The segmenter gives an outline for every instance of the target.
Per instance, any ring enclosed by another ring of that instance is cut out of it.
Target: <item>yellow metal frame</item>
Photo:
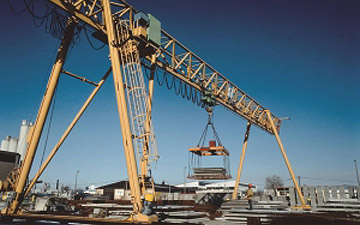
[[[138,11],[123,0],[81,0],[75,1],[47,0],[71,15],[59,49],[38,114],[35,124],[30,136],[29,146],[15,188],[16,196],[11,206],[1,213],[8,215],[18,213],[19,205],[23,199],[24,195],[28,194],[35,182],[41,175],[79,119],[110,73],[110,69],[105,75],[101,81],[97,84],[62,69],[71,43],[77,21],[82,21],[107,37],[117,102],[129,180],[134,209],[134,213],[129,220],[147,223],[157,221],[157,217],[151,217],[141,214],[143,207],[141,197],[145,192],[144,187],[140,190],[139,176],[135,156],[124,89],[123,79],[120,66],[119,49],[114,45],[116,38],[114,27],[114,17],[128,19],[133,26],[133,17]],[[161,46],[152,46],[157,49],[155,54],[144,57],[147,61],[144,66],[151,64],[151,75],[149,83],[149,98],[146,122],[147,126],[151,120],[151,115],[154,79],[154,68],[158,67],[171,74],[200,92],[209,91],[215,96],[217,102],[238,115],[244,117],[248,122],[247,132],[246,132],[236,181],[237,185],[240,181],[240,177],[246,149],[251,123],[275,136],[303,206],[306,207],[305,202],[300,190],[278,134],[282,121],[248,95],[195,54],[162,29],[161,34]],[[25,191],[25,183],[29,173],[54,93],[61,72],[96,86],[94,90],[84,104],[30,184]],[[145,148],[140,167],[140,179],[143,183],[148,171],[148,158]]]
[[[55,63],[52,69],[50,77],[48,83],[36,120],[33,130],[31,133],[31,138],[26,153],[23,164],[20,169],[20,173],[19,177],[17,181],[15,190],[16,194],[14,201],[12,203],[11,208],[5,208],[3,213],[16,213],[18,209],[20,203],[23,199],[24,188],[30,171],[35,154],[41,135],[46,119],[55,91],[66,57],[67,53],[73,37],[75,27],[77,23],[74,19],[69,19],[66,28],[56,59]]]
[[[45,161],[41,166],[39,170],[31,181],[25,192],[24,197],[28,194],[36,182],[42,174],[47,167],[50,162],[53,158],[72,130],[91,102],[100,89],[111,72],[111,68],[109,68],[109,69],[98,84],[96,84],[96,87],[92,92],[86,101],[77,114],[64,133],[58,142],[50,153],[48,157]]]
[[[289,172],[294,185],[303,207],[308,208],[308,206],[307,206],[303,195],[302,194],[300,187],[297,181],[294,173],[287,156],[279,135],[275,125],[273,121],[271,119],[270,122],[275,136],[279,147],[281,151],[282,155],[284,159]],[[269,118],[271,115],[270,111],[266,109],[266,113]]]
[[[146,112],[145,131],[146,134],[145,139],[145,145],[143,151],[142,158],[141,156],[140,168],[142,187],[141,185],[142,191],[142,195],[145,196],[146,194],[146,180],[149,176],[149,147],[151,120],[152,107],[154,90],[154,81],[156,65],[155,64],[156,58],[155,53],[153,56],[152,54],[150,73],[149,83],[148,88],[149,93]],[[155,192],[154,183],[153,178],[149,178],[151,179],[150,181],[153,195]]]
[[[232,199],[235,200],[237,199],[238,189],[238,185],[239,187],[240,180],[243,164],[245,158],[245,154],[247,146],[249,135],[250,133],[251,123],[249,122],[248,121],[246,131],[243,143],[241,156],[236,178],[235,183],[234,190],[232,195]]]
[[[3,215],[12,216],[18,214],[19,205],[23,199],[30,191],[38,179],[42,174],[82,115],[102,86],[108,76],[113,70],[113,74],[117,103],[118,107],[124,147],[129,179],[134,212],[126,222],[142,222],[149,223],[158,221],[157,215],[148,216],[141,213],[143,206],[142,204],[138,173],[134,150],[132,143],[132,136],[130,128],[128,112],[125,96],[122,73],[121,73],[119,51],[113,44],[115,40],[114,22],[111,12],[109,0],[102,0],[103,13],[103,17],[105,21],[109,46],[111,63],[111,67],[97,84],[84,78],[63,70],[63,66],[66,58],[67,52],[72,41],[75,27],[77,23],[75,19],[70,19],[63,37],[53,69],[51,73],[46,91],[32,132],[29,144],[24,162],[20,170],[19,177],[15,186],[16,196],[10,207],[1,212]],[[33,160],[41,135],[60,75],[62,72],[77,79],[79,79],[95,86],[95,88],[68,127],[35,176],[31,181],[26,190],[24,190],[26,180],[32,165]],[[148,114],[149,121],[151,118],[151,105],[149,105]],[[150,86],[151,90],[150,95],[150,102],[152,98],[153,87]]]
[[[306,204],[305,200],[301,191],[301,189],[295,177],[295,175],[289,161],[279,135],[277,127],[276,127],[274,122],[270,119],[269,119],[271,127],[276,138],[278,145],[280,149],[286,165],[298,195],[301,202],[301,204],[300,208],[303,209],[310,209],[310,206]],[[242,150],[240,161],[238,169],[237,176],[235,181],[235,185],[232,197],[233,200],[236,200],[238,192],[238,188],[240,181],[241,174],[244,160],[245,158],[245,154],[249,137],[251,124],[252,123],[248,122],[244,140]],[[271,118],[271,114],[269,110],[265,110],[266,116],[270,118]]]
[[[142,206],[140,197],[141,195],[138,177],[137,167],[136,163],[131,131],[126,101],[124,88],[123,79],[121,72],[120,59],[120,54],[117,48],[112,44],[116,42],[116,37],[114,27],[114,23],[111,11],[110,0],[102,0],[103,16],[107,33],[108,42],[110,54],[111,63],[113,70],[113,75],[118,108],[119,115],[125,153],[125,156],[127,164],[127,170],[128,174],[131,193],[134,209],[134,213],[138,213],[142,210]]]
[[[248,95],[223,75],[194,53],[165,31],[161,30],[161,37],[162,42],[159,47],[153,46],[157,51],[155,65],[169,73],[201,92],[205,91],[209,91],[213,93],[217,102],[238,115],[243,117],[255,125],[269,133],[274,134],[270,122],[270,117],[279,132],[281,121],[275,115],[271,114],[271,117],[265,116],[265,108],[254,99]],[[80,0],[76,2],[66,4],[61,0],[47,0],[71,15],[84,22],[98,31],[106,35],[108,31],[104,29],[105,25],[105,19],[98,16],[104,10],[101,4],[101,0]],[[109,8],[114,12],[113,15],[123,19],[129,20],[132,26],[133,15],[139,11],[135,9],[124,0],[114,0],[109,3]],[[146,56],[145,58],[150,65],[153,61],[153,56]]]

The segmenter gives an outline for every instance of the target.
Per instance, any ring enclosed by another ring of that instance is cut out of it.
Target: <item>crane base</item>
[[[139,213],[135,215],[129,219],[134,222],[147,223],[152,224],[150,223],[158,222],[159,220],[158,216],[155,214],[151,215],[147,215],[140,213]]]

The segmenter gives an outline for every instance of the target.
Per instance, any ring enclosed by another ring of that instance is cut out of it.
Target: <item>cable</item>
[[[48,67],[46,71],[46,73],[43,78],[41,87],[46,87],[46,82],[48,79],[48,75],[50,74],[53,63],[55,60],[55,58],[57,51],[58,48],[56,46],[53,50],[53,52],[49,61]],[[44,93],[45,89],[40,89],[38,95],[38,104],[34,104],[28,119],[28,121],[31,121],[34,114],[35,116],[39,107],[36,105],[40,105],[43,97],[43,91]]]
[[[181,93],[181,81],[179,81],[179,85],[177,89],[176,84],[176,79],[175,81],[173,77],[173,82],[175,94],[178,95]]]
[[[357,183],[354,181],[349,181],[341,180],[331,179],[321,178],[307,177],[301,176],[301,178],[316,180],[328,181],[337,182],[352,183]]]
[[[90,39],[90,38],[87,32],[88,32],[85,26],[84,28],[85,32],[84,32],[87,39],[91,47],[95,50],[99,50],[103,48],[105,48],[103,47],[107,44],[105,42],[102,46],[98,47],[95,47],[95,46]]]
[[[25,9],[23,9],[18,12],[15,11],[11,3],[10,4],[10,0],[8,0],[8,4],[11,10],[14,14],[20,14],[26,11],[27,10],[26,6],[23,8]]]
[[[185,91],[187,99],[188,100],[190,101],[192,98],[192,93],[193,95],[192,88],[192,87],[185,83],[185,88],[184,86],[185,90]],[[190,94],[188,94],[188,87],[190,90]]]
[[[150,80],[150,76],[148,70],[146,68],[142,68],[144,69],[144,73],[147,79]],[[144,64],[144,60],[142,60],[143,65]]]
[[[158,66],[157,68],[156,66],[154,73],[154,81],[156,78],[156,81],[159,86],[163,86],[164,84],[165,83],[168,90],[171,90],[173,88],[176,95],[181,95],[182,98],[186,98],[187,100],[192,102],[203,108],[205,107],[204,103],[201,100],[202,93],[199,91],[195,89],[190,85],[181,80],[177,79],[173,76],[169,77],[170,75],[164,70],[162,70],[163,72],[159,74]],[[141,64],[145,65],[144,69],[146,78],[149,80],[150,78],[148,65],[147,65],[145,60],[143,59]]]
[[[14,14],[20,14],[26,11],[28,11],[32,17],[33,23],[35,27],[40,27],[44,25],[44,29],[46,33],[48,33],[55,38],[62,39],[64,31],[65,32],[68,16],[58,12],[57,8],[51,7],[50,8],[48,3],[41,2],[37,5],[42,5],[45,7],[45,11],[42,16],[34,12],[36,11],[35,0],[23,0],[24,8],[19,11],[15,11],[14,7],[10,2],[10,0],[8,0],[9,7]],[[104,43],[101,47],[96,47],[92,42],[84,26],[79,26],[78,31],[74,35],[72,43],[72,47],[79,44],[80,40],[80,34],[83,27],[85,30],[85,35],[89,43],[93,49],[97,50],[102,49],[106,44]]]
[[[172,79],[171,86],[169,84],[168,77],[167,73],[165,79],[166,85],[169,90],[173,88],[172,87],[173,87],[175,82],[175,78],[173,76]]]
[[[49,16],[52,12],[52,9],[48,14],[48,9],[46,12],[43,16],[40,16],[36,15],[34,11],[35,11],[34,8],[35,4],[34,0],[30,0],[29,3],[25,1],[27,0],[23,0],[27,10],[28,10],[28,11],[34,18],[39,19],[44,19]],[[30,5],[29,4],[32,3],[32,9],[30,9]]]
[[[182,99],[186,97],[187,100],[191,101],[196,104],[200,107],[204,108],[204,106],[205,106],[201,100],[201,96],[202,94],[191,86],[182,81],[177,79],[173,76],[172,75],[169,79],[169,75],[165,70],[162,74],[162,78],[160,78],[161,74],[160,76],[157,69],[156,68],[155,74],[157,83],[159,86],[163,86],[165,82],[168,90],[170,90],[173,88],[176,95],[181,95]],[[146,73],[145,73],[147,78],[149,79],[148,71],[146,70],[149,70],[145,68]]]
[[[159,81],[159,76],[157,70],[156,71],[157,82],[161,87],[163,85],[165,81],[165,77],[167,73],[164,71],[163,73],[162,82]]]
[[[51,110],[50,116],[49,123],[46,136],[43,150],[42,155],[41,161],[40,162],[39,169],[40,169],[42,164],[43,164],[44,157],[48,142],[48,140],[49,136],[52,123],[54,111],[56,100],[57,86],[54,93],[54,94]]]

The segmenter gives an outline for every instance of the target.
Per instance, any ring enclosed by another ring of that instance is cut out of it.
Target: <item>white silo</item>
[[[23,120],[20,128],[18,144],[17,149],[17,154],[18,152],[21,156],[21,160],[23,160],[24,159],[27,147],[27,139],[29,131],[29,127],[33,124],[31,123],[27,123],[27,121],[25,120]]]
[[[6,136],[5,139],[2,140],[0,148],[2,151],[8,151],[10,142],[11,136]]]
[[[17,138],[13,137],[11,137],[9,141],[9,145],[8,152],[15,152],[15,153],[17,152],[18,140]]]

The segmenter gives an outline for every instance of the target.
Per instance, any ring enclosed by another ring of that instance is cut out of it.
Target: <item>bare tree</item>
[[[276,195],[276,188],[281,187],[284,185],[282,178],[276,175],[271,175],[273,176],[266,177],[265,184],[265,188],[274,190],[274,194]]]

